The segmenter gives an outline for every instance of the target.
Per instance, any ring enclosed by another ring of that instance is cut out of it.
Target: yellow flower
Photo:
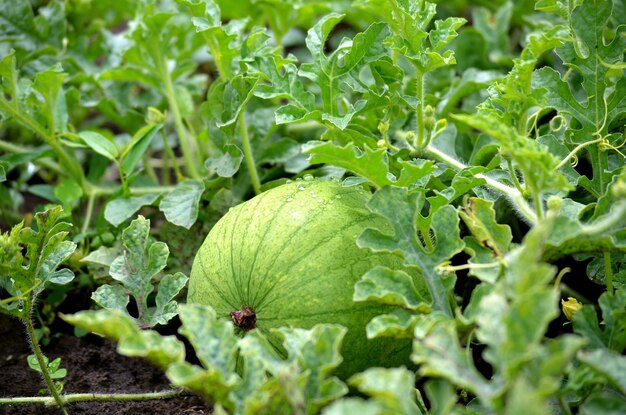
[[[568,297],[567,301],[562,299],[561,302],[562,310],[565,315],[567,319],[571,321],[574,315],[582,306],[582,305],[576,298],[572,297]]]

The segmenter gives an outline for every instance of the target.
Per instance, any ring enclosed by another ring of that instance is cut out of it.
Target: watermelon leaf
[[[359,246],[371,249],[376,252],[397,252],[403,256],[405,265],[418,270],[428,288],[434,309],[442,312],[447,315],[451,315],[450,290],[454,278],[449,276],[445,277],[436,271],[440,265],[449,260],[463,248],[463,243],[459,235],[458,223],[459,219],[456,211],[450,204],[440,208],[425,218],[420,215],[424,202],[423,196],[419,193],[408,193],[403,188],[385,187],[377,192],[368,204],[368,208],[373,212],[386,218],[392,226],[394,234],[388,235],[374,229],[366,229],[357,240]],[[393,292],[393,287],[386,287]]]
[[[149,239],[150,221],[140,216],[122,231],[122,243],[125,251],[111,263],[109,270],[110,276],[121,284],[115,285],[104,284],[92,293],[92,299],[103,308],[117,310],[131,317],[127,309],[130,295],[134,299],[139,315],[134,319],[140,327],[152,327],[158,324],[165,324],[176,315],[176,303],[174,299],[186,284],[188,278],[180,272],[165,275],[155,287],[152,282],[165,267],[170,250],[164,242],[154,242]],[[157,292],[154,306],[148,306],[148,297],[156,288]]]
[[[199,209],[199,203],[205,188],[204,182],[195,180],[190,179],[179,182],[171,192],[164,196],[159,205],[159,209],[163,212],[168,221],[176,225],[184,227],[188,229],[194,224],[197,218]]]
[[[401,170],[397,178],[390,170],[389,156],[386,149],[370,149],[366,144],[363,150],[352,144],[347,144],[341,147],[329,141],[324,142],[310,141],[303,147],[303,152],[311,155],[309,159],[310,164],[325,163],[344,168],[366,179],[377,187],[391,186],[408,187],[425,178],[436,169],[432,161],[424,161],[424,163],[400,161]]]
[[[119,198],[114,199],[107,203],[104,212],[104,217],[108,222],[117,227],[137,212],[142,207],[148,205],[152,205],[158,198],[161,194],[155,193],[138,196],[135,196]]]
[[[578,355],[578,359],[584,364],[588,366],[607,379],[607,381],[623,394],[626,394],[626,357],[613,351],[602,348],[587,352],[581,351]]]
[[[118,351],[123,355],[137,357],[144,357],[164,370],[174,363],[184,360],[185,354],[184,344],[172,336],[162,336],[153,330],[141,330],[136,324],[135,320],[124,311],[109,309],[88,310],[69,315],[63,315],[62,318],[69,323],[84,330],[102,335],[119,343]]]
[[[418,414],[423,406],[422,402],[418,408],[414,386],[415,382],[415,376],[413,372],[403,368],[371,368],[363,372],[355,375],[349,380],[349,384],[357,388],[362,393],[370,397],[367,401],[361,398],[350,398],[335,402],[323,412],[327,414],[336,414],[336,415],[353,413],[366,414],[379,414],[390,413],[406,415]]]

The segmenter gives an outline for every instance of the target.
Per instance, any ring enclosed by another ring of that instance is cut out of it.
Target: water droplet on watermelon
[[[305,186],[301,185],[299,185],[298,188],[299,191],[303,191],[307,188]]]
[[[293,199],[292,197],[288,197],[286,200],[286,202],[290,202],[294,200]]]
[[[318,203],[322,203],[324,201],[320,198],[318,199],[317,200]]]
[[[341,195],[337,194],[339,195],[336,195],[336,199],[341,199]]]
[[[296,178],[296,182],[298,182],[302,181],[302,178]]]
[[[286,184],[288,184],[292,183],[292,180],[291,179],[287,179],[286,182]]]
[[[311,174],[307,174],[303,176],[303,179],[306,181],[312,181],[314,178]]]

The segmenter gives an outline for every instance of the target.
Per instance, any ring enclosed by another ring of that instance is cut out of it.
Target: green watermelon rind
[[[343,187],[336,181],[309,180],[292,182],[267,191],[256,197],[231,209],[212,229],[197,254],[192,269],[189,283],[188,302],[210,305],[220,318],[230,318],[231,311],[240,310],[245,304],[256,312],[256,329],[260,330],[279,351],[281,339],[271,329],[282,327],[310,328],[319,323],[335,323],[349,328],[342,346],[343,362],[337,371],[340,376],[345,377],[372,366],[394,366],[408,362],[411,345],[409,340],[385,339],[367,340],[364,328],[373,317],[391,311],[390,307],[379,304],[353,301],[354,285],[365,272],[378,265],[402,269],[402,258],[391,254],[375,253],[358,247],[355,241],[364,229],[370,227],[384,229],[388,226],[384,220],[367,210],[365,206],[371,195],[359,187]]]

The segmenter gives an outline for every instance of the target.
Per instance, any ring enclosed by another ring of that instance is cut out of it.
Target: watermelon
[[[343,325],[348,329],[341,351],[344,359],[337,372],[340,377],[345,377],[371,366],[396,366],[407,362],[411,346],[410,340],[366,339],[365,327],[373,317],[391,311],[388,306],[373,303],[353,302],[354,284],[369,270],[378,265],[402,269],[402,258],[388,253],[375,253],[357,246],[356,239],[366,227],[385,229],[389,226],[383,219],[371,213],[365,206],[371,195],[360,187],[343,187],[339,182],[308,179],[273,188],[231,209],[212,229],[195,257],[189,282],[188,302],[212,306],[221,318],[230,318],[242,334],[250,330],[260,330],[277,350],[281,351],[281,339],[270,329],[282,327],[310,328],[319,323],[334,323]]]

